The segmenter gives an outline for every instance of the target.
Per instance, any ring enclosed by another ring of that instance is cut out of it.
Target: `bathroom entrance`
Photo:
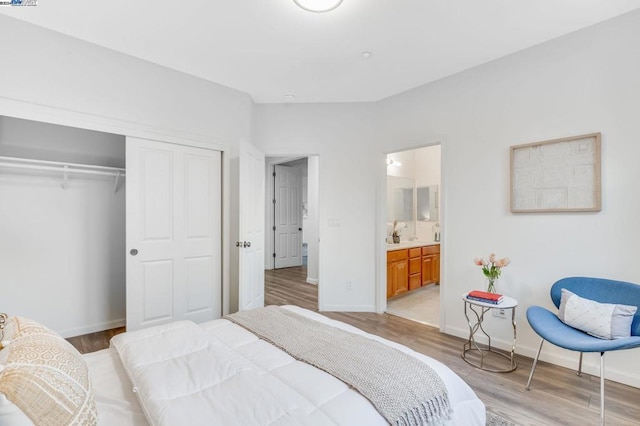
[[[441,148],[439,144],[422,148],[387,154],[387,234],[386,255],[387,277],[387,313],[437,327],[440,327],[440,244],[442,236],[440,232],[441,166]]]

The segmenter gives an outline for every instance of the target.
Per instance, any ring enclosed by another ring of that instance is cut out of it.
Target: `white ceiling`
[[[321,14],[309,13],[296,6],[292,0],[202,0],[180,1],[156,0],[39,0],[38,7],[1,7],[1,13],[248,93],[258,103],[293,102],[284,97],[289,93],[295,94],[294,102],[343,102],[376,101],[638,8],[640,4],[637,0],[347,0],[336,10]],[[361,54],[366,50],[373,53],[367,60]]]

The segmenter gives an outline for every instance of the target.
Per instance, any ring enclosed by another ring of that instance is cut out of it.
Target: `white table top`
[[[467,299],[468,292],[462,295],[462,299],[466,302],[475,305],[488,308],[494,308],[507,309],[514,308],[518,305],[518,301],[515,299],[507,296],[503,296],[503,300],[500,303],[496,304],[478,301],[477,300]]]

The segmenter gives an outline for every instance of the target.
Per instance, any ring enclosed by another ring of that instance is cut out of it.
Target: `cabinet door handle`
[[[251,247],[251,242],[246,242],[246,240],[243,244],[243,245],[245,248],[250,247]]]
[[[131,249],[130,251],[130,255],[132,256],[136,256],[138,254],[138,250],[136,249]]]

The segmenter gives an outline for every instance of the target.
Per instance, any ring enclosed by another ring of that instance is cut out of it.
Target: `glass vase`
[[[497,293],[496,286],[497,280],[499,279],[495,278],[487,278],[487,292],[490,293]]]

